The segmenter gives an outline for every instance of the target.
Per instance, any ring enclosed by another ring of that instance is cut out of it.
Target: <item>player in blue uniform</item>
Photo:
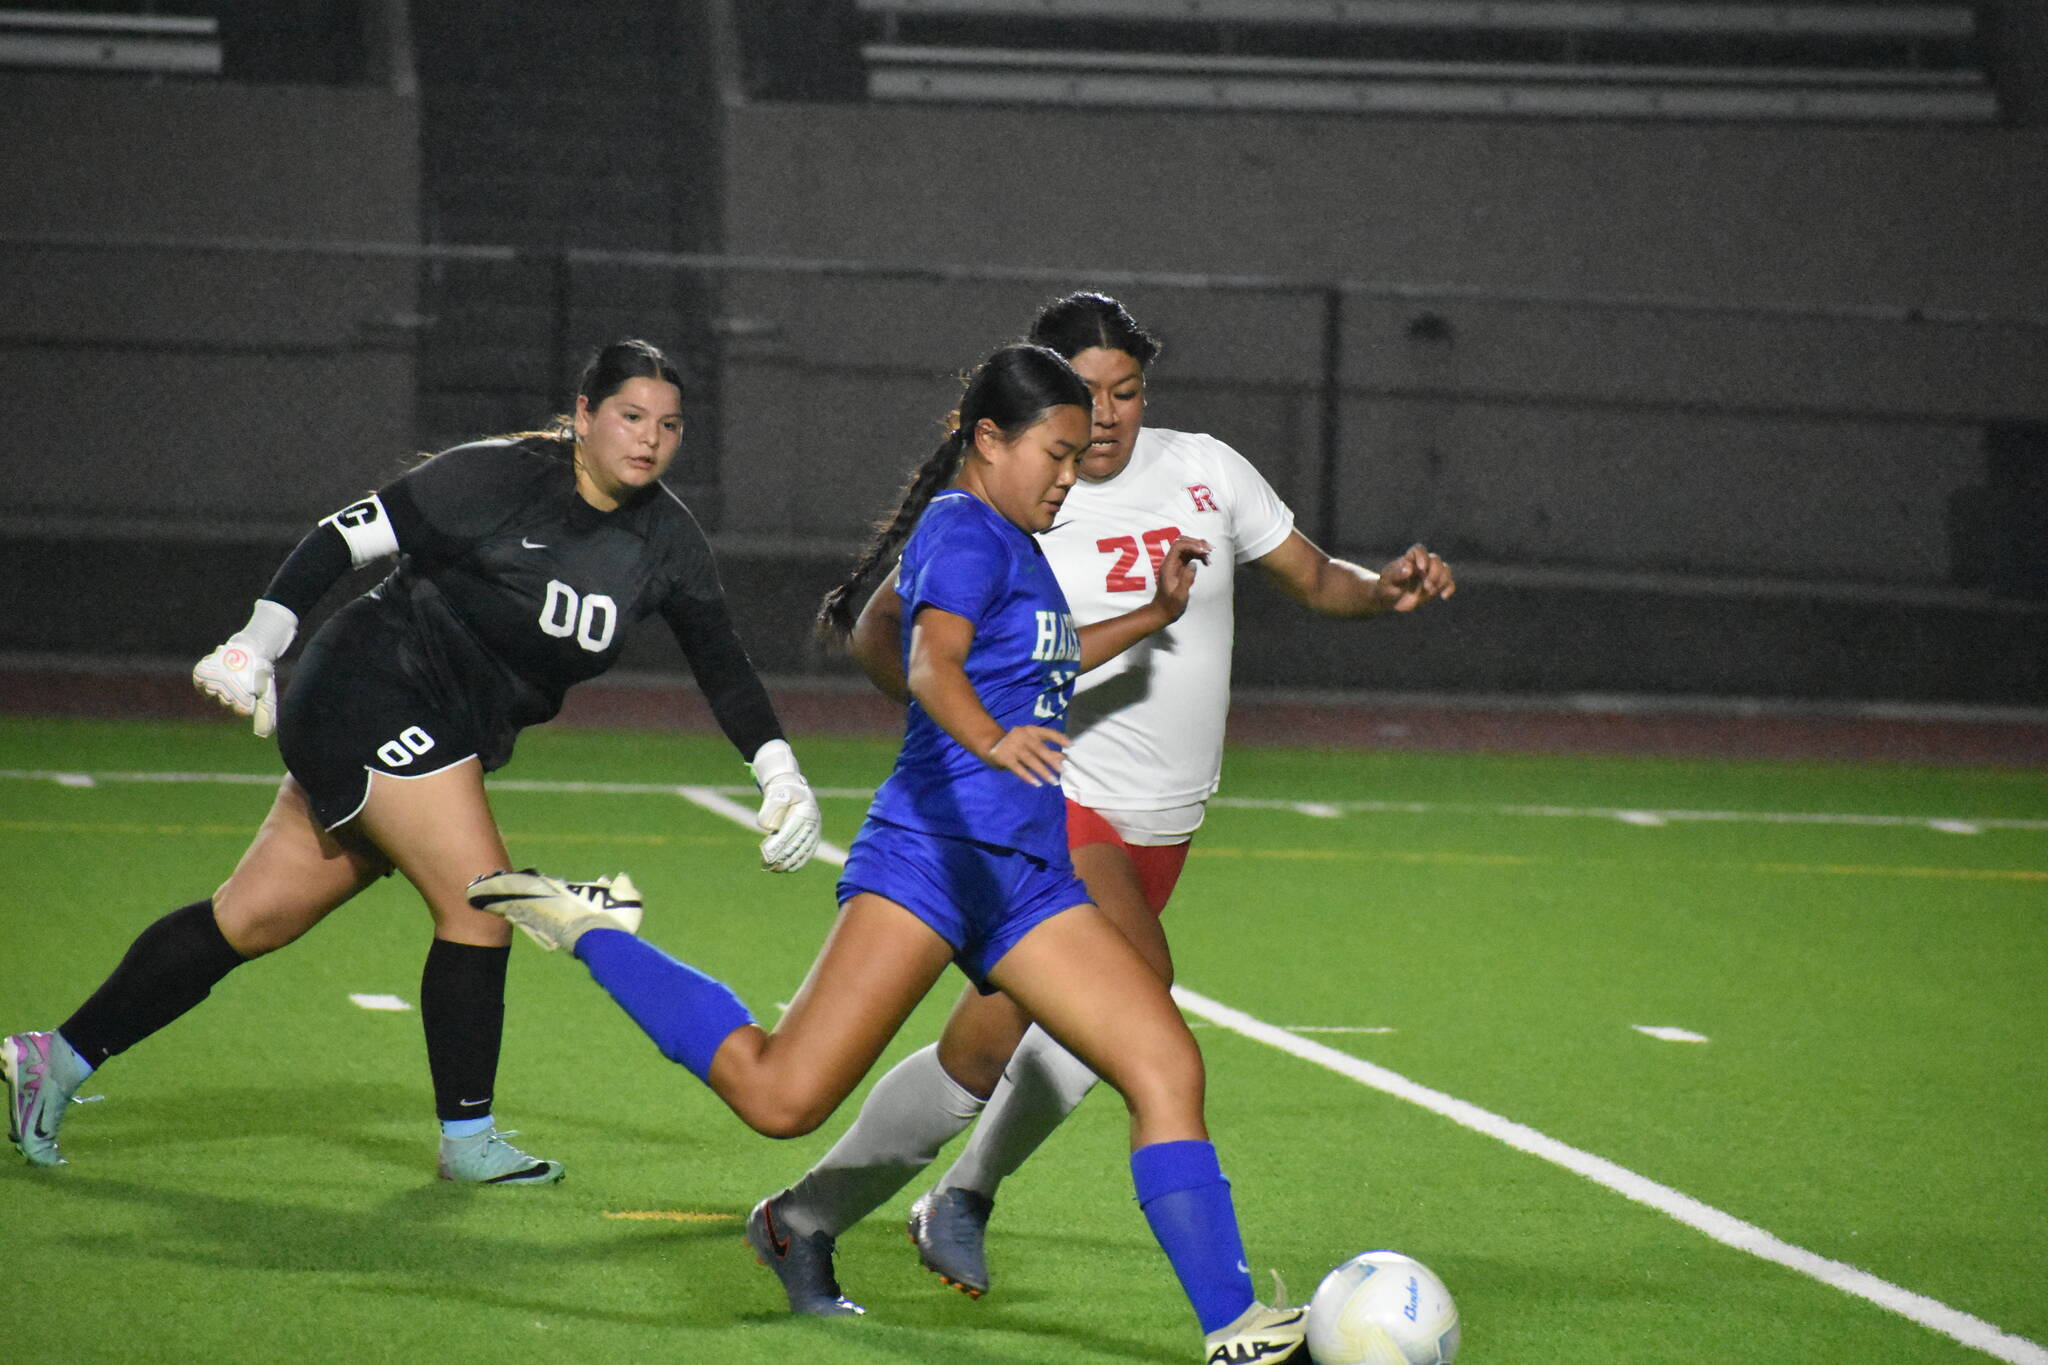
[[[718,720],[763,785],[764,863],[783,872],[800,866],[816,846],[819,816],[769,701],[734,631],[705,538],[685,506],[659,481],[678,449],[683,421],[681,379],[657,348],[635,340],[603,348],[582,374],[575,411],[550,430],[452,448],[319,524],[283,563],[244,627],[194,669],[195,684],[277,737],[289,775],[243,860],[214,895],[170,913],[143,931],[111,977],[57,1029],[0,1039],[11,1138],[32,1164],[59,1165],[58,1122],[84,1076],[197,1005],[235,967],[298,939],[340,904],[395,868],[418,888],[435,921],[419,999],[441,1132],[438,1168],[444,1179],[493,1184],[548,1184],[562,1177],[560,1164],[530,1157],[503,1140],[492,1119],[510,928],[468,905],[467,883],[510,862],[487,802],[482,775],[507,761],[519,730],[554,716],[568,687],[612,666],[632,622],[657,613],[670,624]],[[313,634],[278,716],[272,672],[304,616],[348,569],[398,555],[397,569]],[[637,912],[628,883],[580,885],[585,899]]]
[[[1076,630],[1034,534],[1050,527],[1091,438],[1088,388],[1055,352],[1023,344],[996,351],[969,382],[952,434],[918,471],[896,516],[849,583],[826,600],[824,620],[843,633],[850,624],[852,588],[902,547],[903,651],[911,704],[896,768],[878,792],[839,881],[840,914],[808,977],[773,1031],[762,1030],[725,985],[666,955],[579,900],[512,874],[479,882],[471,899],[576,955],[666,1055],[698,1075],[752,1128],[777,1137],[813,1131],[852,1089],[951,960],[983,989],[1001,989],[1122,1092],[1131,1115],[1133,1179],[1147,1218],[1187,1292],[1206,1336],[1203,1359],[1269,1363],[1301,1353],[1305,1315],[1256,1302],[1229,1192],[1204,1126],[1202,1057],[1163,980],[1090,900],[1068,857],[1059,774],[1065,714],[1076,672],[1101,663],[1178,618],[1206,544],[1181,538],[1164,555],[1154,598],[1140,609]],[[763,1200],[747,1222],[750,1246],[782,1279],[794,1309],[821,1314],[859,1314],[830,1278],[831,1239],[791,1235]]]
[[[1221,771],[1234,625],[1233,565],[1255,566],[1287,595],[1323,617],[1352,619],[1412,611],[1455,592],[1455,578],[1440,558],[1418,544],[1377,573],[1329,556],[1295,529],[1293,514],[1247,460],[1214,438],[1144,426],[1146,374],[1162,347],[1116,299],[1081,291],[1048,302],[1028,337],[1061,353],[1088,383],[1095,401],[1091,448],[1057,526],[1040,538],[1080,620],[1108,614],[1147,584],[1128,564],[1161,528],[1191,526],[1211,541],[1215,557],[1180,621],[1133,656],[1082,679],[1069,728],[1076,738],[1063,771],[1069,848],[1094,901],[1171,983],[1173,962],[1161,919]],[[990,1288],[984,1238],[998,1187],[1081,1101],[1097,1078],[1001,996],[964,991],[938,1041],[903,1058],[869,1089],[854,1123],[799,1181],[771,1198],[775,1218],[792,1230],[838,1236],[891,1197],[971,1122],[976,1132],[940,1181],[911,1204],[905,1226],[923,1264],[972,1297]],[[900,601],[892,578],[882,578],[851,637],[853,654],[882,692],[902,700]]]

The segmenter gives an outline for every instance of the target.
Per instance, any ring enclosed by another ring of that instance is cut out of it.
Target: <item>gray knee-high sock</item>
[[[886,1201],[935,1159],[941,1147],[973,1121],[986,1103],[953,1080],[939,1063],[936,1043],[916,1051],[888,1071],[874,1086],[849,1129],[829,1152],[777,1202],[776,1213],[786,1228],[800,1236],[822,1231],[835,1237]]]
[[[1000,1182],[1016,1170],[1078,1105],[1100,1078],[1035,1024],[1026,1031],[970,1140],[938,1187],[964,1187],[993,1198]]]

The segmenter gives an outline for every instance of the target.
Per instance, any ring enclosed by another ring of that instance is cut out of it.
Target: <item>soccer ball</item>
[[[1316,1289],[1309,1306],[1307,1345],[1315,1365],[1452,1365],[1459,1347],[1460,1329],[1457,1307],[1443,1282],[1423,1264],[1398,1252],[1380,1250],[1363,1253],[1332,1270]]]

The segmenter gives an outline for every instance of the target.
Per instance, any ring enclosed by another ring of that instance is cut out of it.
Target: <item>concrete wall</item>
[[[958,370],[1015,333],[1057,288],[1108,284],[1169,340],[1152,388],[1154,422],[1223,435],[1261,465],[1315,533],[1362,559],[1424,537],[1469,567],[1454,612],[1336,632],[1250,586],[1238,674],[1245,684],[1487,691],[1633,691],[2038,704],[2048,692],[2048,607],[1948,586],[2005,555],[1969,540],[1985,528],[2048,524],[1984,487],[1986,423],[2048,416],[2048,360],[2039,330],[1904,321],[1900,309],[2048,313],[2048,133],[1296,119],[806,105],[738,108],[728,119],[725,249],[734,254],[1057,269],[1058,282],[867,281],[772,271],[726,278],[718,325],[728,344],[719,448],[686,447],[685,485],[701,485],[749,647],[772,672],[834,669],[808,642],[809,609],[958,398]],[[388,475],[413,444],[415,265],[397,260],[36,249],[0,251],[0,377],[18,418],[0,433],[0,570],[17,594],[0,619],[0,651],[196,656],[231,627],[305,524]],[[419,239],[418,109],[379,91],[86,81],[0,76],[12,233],[389,241]],[[1311,291],[1224,291],[1159,271],[1424,284],[1422,294],[1365,286],[1344,303],[1342,434],[1331,505],[1321,499],[1321,300]],[[1750,311],[1608,308],[1587,299],[1637,293],[1762,303]],[[674,648],[648,631],[628,665],[675,668]]]
[[[1337,119],[851,106],[755,106],[732,117],[727,247],[738,254],[1057,268],[1075,286],[1118,272],[1262,275],[1364,284],[1345,304],[1343,433],[1334,508],[1317,505],[1321,312],[1316,297],[1133,285],[1116,290],[1170,343],[1155,377],[1155,421],[1224,435],[1267,470],[1311,527],[1335,526],[1341,547],[1391,547],[1423,534],[1467,554],[1525,563],[1739,574],[1760,567],[1800,577],[1926,583],[1951,577],[1947,500],[1981,478],[1984,422],[2048,415],[2048,330],[1905,320],[1893,310],[2048,314],[2048,134],[2008,130]],[[750,344],[732,368],[725,470],[727,529],[846,536],[890,489],[953,394],[947,374],[1023,325],[1048,286],[830,281],[743,281],[727,302]],[[1631,296],[1760,306],[1754,310],[1607,306]]]
[[[14,536],[37,524],[133,521],[158,530],[218,535],[256,526],[301,526],[387,476],[413,443],[413,367],[406,319],[415,311],[415,263],[309,255],[0,247],[0,390],[11,395],[14,419],[0,433],[7,488],[0,510]],[[403,242],[418,239],[418,128],[415,102],[379,90],[83,79],[0,75],[0,105],[7,109],[0,173],[9,187],[7,234],[71,238],[130,236]]]

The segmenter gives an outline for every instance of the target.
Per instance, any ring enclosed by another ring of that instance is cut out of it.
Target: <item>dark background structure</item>
[[[1327,549],[1372,563],[1423,539],[1460,565],[1456,608],[1369,630],[1330,629],[1248,582],[1237,669],[1245,687],[1542,700],[1597,694],[1693,705],[1898,705],[2034,710],[2048,692],[2048,25],[2038,4],[1847,0],[1552,4],[1404,6],[1142,0],[615,0],[588,6],[387,0],[137,0],[0,13],[0,161],[12,193],[0,240],[0,384],[11,397],[0,502],[0,665],[176,673],[233,627],[298,534],[415,452],[545,419],[587,347],[633,333],[670,347],[690,375],[690,429],[675,480],[710,529],[757,661],[780,678],[844,678],[808,636],[809,611],[953,405],[960,371],[1067,288],[1109,288],[1165,336],[1150,420],[1224,437],[1260,466]],[[647,631],[631,667],[673,673],[673,646]]]

